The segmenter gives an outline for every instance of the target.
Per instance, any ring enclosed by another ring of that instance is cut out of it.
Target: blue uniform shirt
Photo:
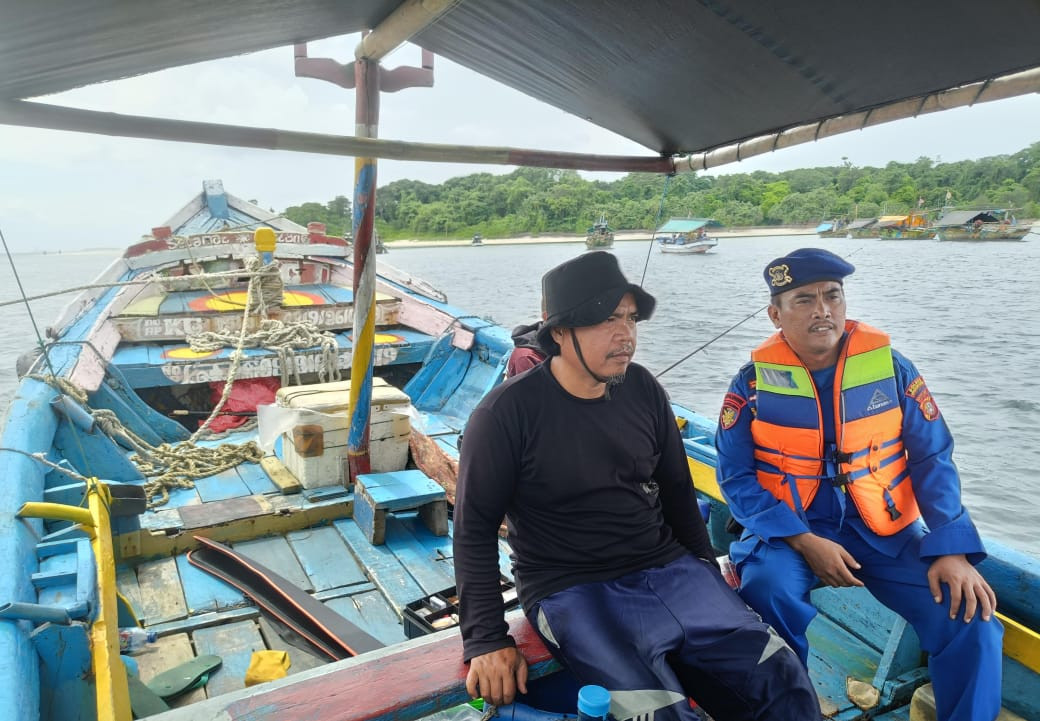
[[[966,554],[970,562],[977,563],[986,556],[978,533],[961,501],[960,480],[952,459],[953,439],[917,369],[907,358],[892,350],[897,385],[901,390],[902,440],[908,455],[908,468],[924,525],[920,521],[891,536],[878,536],[865,526],[848,494],[824,481],[803,517],[759,485],[755,471],[751,422],[756,411],[755,370],[751,361],[741,368],[731,383],[716,437],[718,456],[717,479],[735,519],[767,543],[781,543],[783,538],[807,532],[833,537],[844,528],[851,529],[878,551],[894,558],[912,537],[925,532],[920,555],[925,560],[951,554]],[[834,367],[812,373],[819,392],[823,414],[825,443],[833,445],[836,434],[833,422],[833,393]]]

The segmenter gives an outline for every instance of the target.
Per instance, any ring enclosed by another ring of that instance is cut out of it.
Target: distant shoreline
[[[745,238],[796,235],[817,235],[815,227],[795,227],[765,226],[715,231],[709,232],[710,236],[718,238]],[[503,238],[483,238],[481,245],[513,245],[567,243],[583,243],[586,237],[580,234],[564,235],[541,234],[536,236],[529,235]],[[384,241],[390,249],[472,246],[472,241],[463,239],[440,240],[404,240]],[[652,231],[625,231],[615,232],[614,242],[647,241],[652,237]]]

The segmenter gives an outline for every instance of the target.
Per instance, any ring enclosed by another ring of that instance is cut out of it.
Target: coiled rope
[[[106,409],[92,409],[87,402],[87,392],[66,378],[49,375],[29,375],[33,379],[44,382],[76,401],[92,418],[101,432],[120,445],[135,452],[130,459],[146,479],[144,486],[150,509],[168,503],[170,488],[193,488],[195,480],[216,474],[245,462],[260,462],[264,453],[253,440],[243,444],[224,444],[214,447],[198,446],[194,443],[200,438],[202,428],[187,441],[176,445],[165,443],[153,446],[124,425],[113,411]],[[83,477],[49,462],[37,454],[29,454],[42,462],[72,477],[82,479]]]
[[[238,334],[207,332],[186,339],[193,350],[203,353],[232,346],[231,364],[221,397],[206,420],[188,440],[174,445],[167,443],[153,446],[124,425],[113,411],[106,409],[93,409],[89,406],[87,393],[68,379],[51,374],[28,376],[50,385],[77,402],[92,418],[99,429],[116,443],[135,452],[129,458],[146,479],[144,486],[150,509],[168,503],[170,488],[193,488],[196,480],[222,472],[245,462],[259,462],[264,454],[255,441],[238,444],[225,443],[218,446],[198,446],[197,442],[207,437],[225,435],[210,433],[209,426],[228,401],[243,357],[242,349],[261,347],[272,349],[279,354],[283,386],[292,380],[301,385],[294,350],[320,347],[322,355],[318,378],[323,381],[340,379],[335,336],[308,322],[287,323],[267,318],[270,308],[281,305],[284,290],[278,262],[263,264],[258,255],[246,259],[245,268],[249,283]],[[248,333],[251,316],[262,318],[256,331]],[[205,274],[205,278],[235,276],[231,273]]]
[[[341,376],[338,366],[338,346],[334,334],[319,329],[316,324],[304,321],[287,324],[280,320],[266,318],[270,307],[280,305],[283,297],[283,285],[277,262],[262,266],[259,258],[253,257],[246,260],[246,269],[252,272],[240,333],[209,331],[186,337],[192,350],[198,352],[210,352],[229,347],[235,347],[228,379],[225,385],[225,394],[231,393],[228,389],[237,374],[242,348],[266,348],[278,352],[282,385],[302,384],[298,367],[295,361],[295,350],[319,347],[322,353],[318,373],[320,383],[339,380]],[[246,333],[251,315],[264,318],[254,332]],[[222,398],[216,409],[217,413],[227,398]]]

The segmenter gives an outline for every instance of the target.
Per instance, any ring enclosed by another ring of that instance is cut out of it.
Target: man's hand
[[[511,646],[472,658],[466,681],[466,688],[471,697],[482,697],[487,702],[496,706],[502,706],[513,702],[518,689],[523,694],[527,694],[526,683],[529,669],[523,656],[515,647]]]
[[[978,571],[969,563],[963,553],[938,557],[930,566],[927,575],[930,589],[937,604],[942,602],[941,584],[945,583],[950,589],[950,618],[955,620],[963,601],[964,607],[964,623],[970,622],[977,612],[981,612],[982,621],[990,621],[997,604],[995,593]]]
[[[856,586],[864,586],[863,582],[853,575],[852,570],[858,570],[861,566],[851,554],[840,544],[812,533],[802,533],[785,539],[792,548],[801,554],[817,577],[826,585],[835,587]]]

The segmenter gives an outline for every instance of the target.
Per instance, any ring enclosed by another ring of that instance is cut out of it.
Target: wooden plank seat
[[[210,353],[196,353],[183,343],[120,344],[111,361],[124,376],[129,384],[135,388],[165,386],[182,384],[226,381],[231,364],[233,349],[226,348]],[[375,366],[421,363],[436,340],[432,336],[403,327],[394,327],[376,332],[373,358]],[[244,349],[236,379],[277,377],[281,375],[280,360],[276,350],[262,349]],[[302,375],[319,372],[322,357],[320,348],[297,350],[294,355],[296,367]],[[338,366],[341,371],[350,368],[352,347],[351,332],[334,333],[339,350],[337,354]]]
[[[187,336],[207,332],[240,332],[243,304],[246,297],[244,287],[209,292],[201,291],[178,291],[146,298],[131,303],[117,316],[112,319],[124,342],[169,341],[183,341]],[[320,330],[341,330],[354,327],[353,294],[350,289],[325,284],[286,286],[282,308],[272,310],[269,316],[287,323],[308,322],[317,325]],[[376,296],[375,323],[378,328],[391,327],[399,322],[401,302],[398,298],[380,293]]]
[[[386,512],[417,511],[429,530],[436,535],[445,536],[448,532],[446,493],[442,487],[419,470],[404,470],[374,474],[362,474],[357,477],[354,493],[354,520],[372,545],[382,545],[386,538]]]

